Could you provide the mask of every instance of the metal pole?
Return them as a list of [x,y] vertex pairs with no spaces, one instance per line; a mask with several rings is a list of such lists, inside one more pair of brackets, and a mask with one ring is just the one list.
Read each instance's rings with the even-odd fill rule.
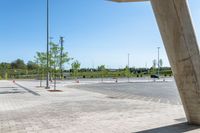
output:
[[49,0],[47,0],[47,72],[46,83],[46,87],[44,88],[48,89],[50,88],[49,85]]
[[160,75],[159,71],[160,69],[160,60],[159,53],[160,47],[156,47],[158,48],[158,78]]
[[62,61],[63,59],[63,49],[64,37],[60,37],[61,50],[60,53],[61,51],[60,55],[60,59],[61,57],[60,62],[60,68],[61,78],[62,80],[63,74],[63,69],[62,71],[63,65],[62,67],[63,63]]
[[[54,63],[54,90],[56,90],[56,67]],[[55,59],[55,57],[53,58]],[[55,61],[56,60],[54,60],[54,61]]]
[[[130,70],[129,64],[130,66],[130,54],[128,52],[128,74]],[[128,83],[130,81],[129,77],[129,73],[128,76]]]
[[130,54],[128,52],[128,67],[129,69],[130,58]]

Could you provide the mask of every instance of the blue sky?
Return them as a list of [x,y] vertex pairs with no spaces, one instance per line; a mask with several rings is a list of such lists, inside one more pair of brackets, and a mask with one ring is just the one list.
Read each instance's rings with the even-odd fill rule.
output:
[[[70,56],[80,61],[83,67],[96,67],[99,65],[104,64],[110,68],[117,68],[124,67],[127,63],[127,56],[130,52],[130,65],[137,67],[144,67],[146,63],[148,67],[152,66],[152,60],[157,58],[157,51],[156,47],[161,47],[161,57],[163,60],[165,66],[169,66],[168,60],[165,51],[152,10],[149,2],[129,3],[120,4],[118,3],[114,3],[102,0],[50,0],[51,4],[51,13],[50,17],[51,23],[51,36],[54,37],[53,41],[58,43],[59,36],[65,36],[65,48],[69,53]],[[0,0],[0,62],[5,61],[9,62],[14,60],[17,58],[23,58],[25,61],[32,60],[36,51],[45,51],[46,45],[46,17],[45,0]],[[199,41],[200,35],[200,7],[199,9],[200,1],[198,0],[189,0],[189,2],[196,31]]]

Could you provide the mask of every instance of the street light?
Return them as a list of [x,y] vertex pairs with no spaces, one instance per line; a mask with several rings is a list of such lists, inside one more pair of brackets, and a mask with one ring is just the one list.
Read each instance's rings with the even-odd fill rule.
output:
[[64,37],[61,36],[60,39],[60,46],[61,44],[60,49],[61,47],[60,55],[60,59],[61,57],[60,62],[60,72],[61,74],[60,75],[62,80],[63,74],[63,61],[62,63],[63,59],[63,49]]
[[128,67],[127,65],[128,69],[128,82],[130,82],[129,76],[131,75],[129,75],[130,69],[130,54],[128,52]]
[[49,89],[50,89],[49,82],[49,0],[45,1],[47,2],[47,73],[46,77],[47,75],[46,80],[46,87],[44,88]]
[[128,67],[129,69],[130,61],[130,54],[128,52]]
[[160,58],[159,55],[160,57],[159,53],[160,47],[157,47],[158,51],[158,78],[159,76],[160,64]]

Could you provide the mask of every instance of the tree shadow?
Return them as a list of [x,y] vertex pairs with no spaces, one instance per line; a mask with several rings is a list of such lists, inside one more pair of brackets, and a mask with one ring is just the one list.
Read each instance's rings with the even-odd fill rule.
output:
[[178,123],[180,124],[171,125],[163,127],[156,128],[142,131],[136,132],[137,133],[181,133],[194,130],[199,129],[200,129],[200,126],[196,125],[192,125],[185,122],[186,123]]

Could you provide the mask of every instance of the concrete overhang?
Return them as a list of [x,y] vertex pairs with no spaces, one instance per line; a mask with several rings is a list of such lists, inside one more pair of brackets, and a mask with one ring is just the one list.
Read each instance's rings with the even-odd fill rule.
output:
[[148,1],[150,0],[111,0],[109,1],[118,2],[137,2]]

